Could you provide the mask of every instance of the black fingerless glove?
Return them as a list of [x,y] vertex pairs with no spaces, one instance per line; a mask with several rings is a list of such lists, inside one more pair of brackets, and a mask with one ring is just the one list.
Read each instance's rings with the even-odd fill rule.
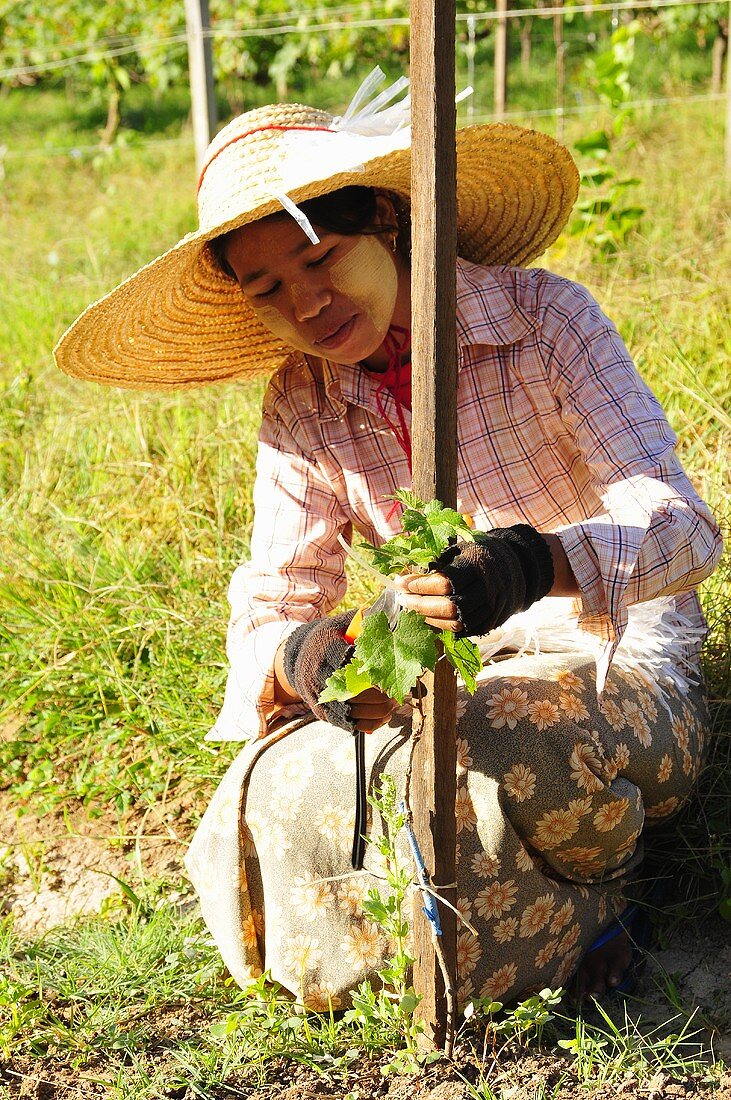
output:
[[452,585],[454,602],[465,633],[470,636],[481,636],[498,627],[515,613],[526,609],[549,592],[554,582],[553,560],[548,543],[534,528],[525,523],[475,534],[475,543],[460,541],[448,547],[430,567],[449,578]]
[[343,637],[355,613],[348,611],[332,617],[321,618],[298,627],[286,640],[283,658],[283,668],[288,680],[316,717],[351,732],[355,730],[348,702],[338,702],[318,703],[318,697],[330,675],[344,664],[352,655],[354,647]]

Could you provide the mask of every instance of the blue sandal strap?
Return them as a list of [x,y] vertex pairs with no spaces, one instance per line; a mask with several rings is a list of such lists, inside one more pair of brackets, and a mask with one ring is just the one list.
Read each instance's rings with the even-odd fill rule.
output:
[[624,932],[629,932],[640,911],[636,903],[632,903],[607,927],[587,949],[587,954],[592,952],[600,948]]

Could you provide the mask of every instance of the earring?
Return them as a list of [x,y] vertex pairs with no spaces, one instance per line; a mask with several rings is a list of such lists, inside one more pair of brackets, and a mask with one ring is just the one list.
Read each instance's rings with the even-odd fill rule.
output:
[[397,249],[397,234],[394,234],[391,238],[390,243],[391,252],[395,253]]

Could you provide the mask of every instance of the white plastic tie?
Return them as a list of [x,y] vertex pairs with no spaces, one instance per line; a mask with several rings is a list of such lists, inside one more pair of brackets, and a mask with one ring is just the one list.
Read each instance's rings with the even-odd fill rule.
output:
[[285,211],[289,213],[300,226],[312,244],[316,245],[320,243],[320,239],[310,221],[305,214],[285,193],[277,191],[272,191],[272,195],[280,202]]
[[[279,185],[273,193],[283,206],[295,219],[313,243],[319,243],[319,239],[309,221],[287,194],[333,175],[363,173],[367,162],[395,151],[406,149],[410,145],[411,101],[408,92],[409,77],[403,76],[376,95],[377,89],[386,79],[385,73],[377,65],[360,85],[343,115],[335,117],[325,131],[292,131],[284,133],[280,141]],[[455,102],[459,102],[473,92],[470,86],[456,97]],[[408,93],[394,102],[403,92]]]
[[409,78],[403,75],[389,87],[371,99],[377,88],[387,77],[377,65],[357,90],[344,114],[333,119],[329,129],[338,132],[372,137],[389,136],[410,125],[410,98],[408,94],[398,103],[391,102],[409,87]]

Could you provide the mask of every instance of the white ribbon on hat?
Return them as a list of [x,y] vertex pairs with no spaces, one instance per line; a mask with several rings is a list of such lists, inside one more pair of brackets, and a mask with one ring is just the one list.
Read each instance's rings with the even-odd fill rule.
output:
[[280,158],[278,166],[281,183],[271,193],[295,219],[312,242],[319,243],[319,237],[306,216],[289,197],[288,193],[302,186],[343,173],[363,173],[367,161],[400,148],[407,148],[410,142],[410,98],[408,94],[396,104],[392,102],[410,83],[405,75],[373,98],[378,87],[387,78],[380,67],[375,67],[357,90],[344,114],[333,119],[326,131],[292,131],[284,133],[280,142]]
[[[308,219],[287,194],[300,187],[344,173],[363,173],[367,162],[400,149],[408,148],[411,141],[411,101],[408,93],[396,103],[392,101],[409,87],[409,77],[403,76],[375,96],[377,89],[387,77],[377,65],[357,90],[344,114],[333,119],[327,130],[298,131],[285,132],[280,142],[281,156],[278,164],[281,184],[271,191],[273,195],[300,225],[313,244],[319,243],[319,238]],[[473,92],[468,88],[455,98],[456,103]]]

